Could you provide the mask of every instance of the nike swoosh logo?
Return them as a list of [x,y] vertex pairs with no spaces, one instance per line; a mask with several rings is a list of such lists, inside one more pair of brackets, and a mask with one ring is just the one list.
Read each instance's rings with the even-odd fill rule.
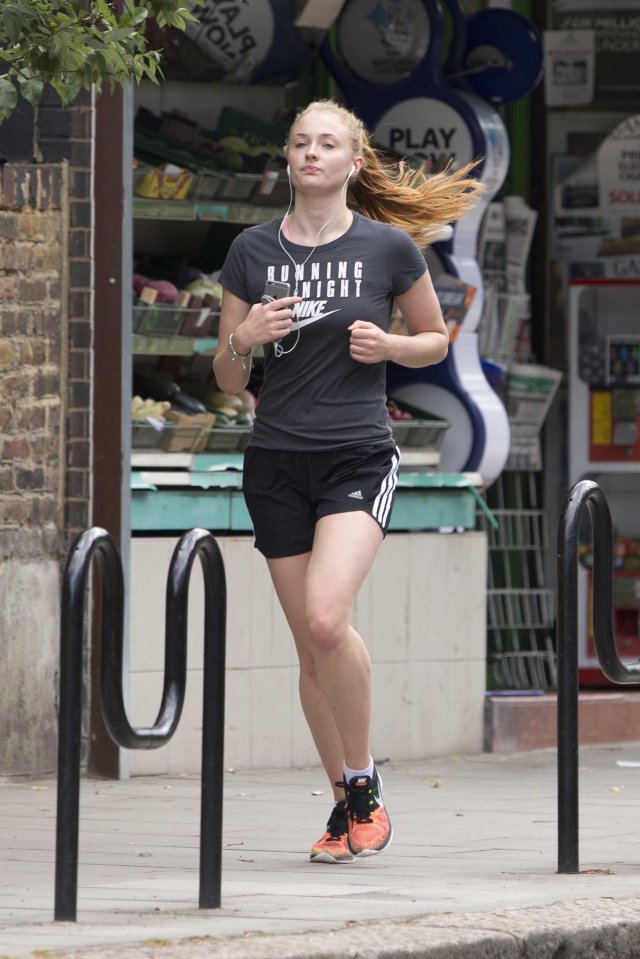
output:
[[338,309],[328,312],[319,314],[299,320],[293,320],[291,327],[292,330],[298,329],[327,317],[339,311]]

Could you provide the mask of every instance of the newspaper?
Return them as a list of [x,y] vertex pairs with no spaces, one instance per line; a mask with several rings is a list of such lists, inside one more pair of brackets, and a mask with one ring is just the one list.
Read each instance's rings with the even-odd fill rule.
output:
[[537,219],[537,213],[526,204],[522,197],[516,196],[506,196],[504,200],[506,260],[506,290],[511,293],[518,294],[525,294],[525,274],[533,235]]
[[511,434],[511,446],[505,469],[512,470],[533,471],[542,469],[541,433],[544,422],[563,376],[562,372],[548,367],[536,364],[514,364],[508,371],[506,390],[506,404]]
[[497,299],[498,315],[498,332],[499,336],[495,358],[506,363],[523,363],[532,361],[531,311],[531,299],[529,295],[524,293],[517,294],[510,293],[499,295]]
[[507,196],[504,200],[491,203],[485,215],[479,238],[479,262],[482,270],[485,295],[479,333],[479,346],[482,356],[501,362],[523,362],[532,358],[531,347],[530,299],[526,291],[526,269],[537,215],[520,196]]

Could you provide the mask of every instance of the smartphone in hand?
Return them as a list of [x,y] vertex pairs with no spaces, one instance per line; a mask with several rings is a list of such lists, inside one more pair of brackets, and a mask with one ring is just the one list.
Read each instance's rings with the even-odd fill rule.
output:
[[290,295],[290,286],[288,282],[273,280],[266,280],[264,289],[261,300],[262,304],[273,302],[273,301]]

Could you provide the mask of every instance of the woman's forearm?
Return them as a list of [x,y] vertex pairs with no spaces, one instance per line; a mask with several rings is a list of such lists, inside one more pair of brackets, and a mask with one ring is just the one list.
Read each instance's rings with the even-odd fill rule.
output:
[[229,336],[221,341],[213,361],[213,370],[217,385],[223,392],[234,394],[245,388],[250,378],[252,363],[252,357],[250,347],[247,356],[247,348],[241,342],[241,338],[233,334],[229,343]]
[[389,334],[389,354],[388,359],[400,365],[411,368],[418,368],[436,364],[445,359],[448,351],[448,335],[437,331],[431,332],[421,332],[413,335]]

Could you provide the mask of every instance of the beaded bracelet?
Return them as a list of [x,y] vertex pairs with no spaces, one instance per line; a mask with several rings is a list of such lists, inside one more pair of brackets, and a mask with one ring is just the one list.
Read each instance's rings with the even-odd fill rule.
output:
[[241,361],[242,368],[245,372],[248,368],[248,367],[245,361],[247,357],[251,356],[252,350],[251,348],[245,353],[239,353],[235,348],[233,342],[233,332],[229,334],[228,343],[232,356],[232,362],[239,358]]

